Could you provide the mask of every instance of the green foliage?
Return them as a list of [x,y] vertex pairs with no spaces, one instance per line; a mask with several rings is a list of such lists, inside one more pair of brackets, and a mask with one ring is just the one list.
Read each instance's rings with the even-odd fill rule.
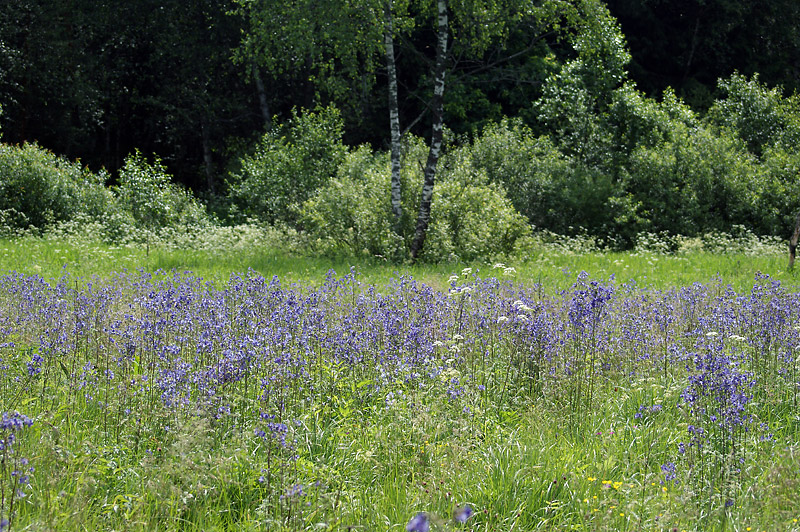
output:
[[[617,245],[628,247],[634,245],[638,234],[648,232],[693,236],[703,233],[729,231],[733,225],[745,225],[760,234],[785,234],[798,205],[790,186],[798,171],[791,152],[800,137],[800,116],[795,99],[783,99],[780,92],[738,75],[720,82],[728,97],[717,101],[706,119],[701,118],[670,91],[666,91],[661,102],[646,97],[629,82],[600,96],[594,94],[578,68],[581,56],[548,81],[538,107],[559,152],[566,154],[565,165],[572,172],[583,169],[608,178],[598,182],[586,181],[595,202],[604,205],[605,211],[595,218],[587,216],[581,201],[559,204],[577,224],[596,235],[610,235]],[[515,201],[515,205],[544,228],[560,232],[565,230],[550,219],[540,222],[530,214],[538,210]],[[579,200],[580,190],[562,187],[566,196]],[[526,173],[517,170],[516,174],[500,171],[517,179]],[[513,199],[518,188],[509,186]]]
[[[425,161],[426,148],[420,139],[410,138],[405,147],[401,174],[403,217],[400,237],[393,232],[389,192],[390,173],[388,153],[373,154],[366,146],[348,154],[337,175],[304,204],[301,218],[309,231],[312,245],[320,252],[331,255],[378,256],[395,260],[407,258],[407,245],[413,235],[414,219],[419,208],[419,192],[422,181],[421,168]],[[500,184],[490,184],[484,171],[474,165],[468,150],[458,150],[442,157],[433,198],[430,223],[425,248],[421,256],[423,261],[432,262],[486,258],[511,252],[517,239],[529,232],[524,218],[516,213]]]
[[670,139],[654,147],[638,146],[632,154],[627,168],[626,190],[640,202],[639,214],[646,224],[637,228],[637,232],[646,230],[691,236],[710,230],[726,231],[734,224],[748,222],[747,184],[759,171],[754,158],[746,151],[738,140],[727,135],[718,135],[704,127],[691,128],[676,124]]
[[113,203],[113,198],[104,186],[105,174],[93,174],[78,164],[62,159],[34,144],[19,146],[0,144],[0,211],[5,225],[18,228],[34,227],[42,229],[57,221],[66,220],[79,214],[100,217]]
[[421,256],[424,261],[437,262],[458,260],[467,261],[479,259],[489,259],[506,255],[512,251],[517,240],[530,232],[526,219],[517,212],[500,184],[489,182],[486,172],[476,166],[468,149],[461,149],[446,155],[440,162],[440,177],[434,190],[431,212],[431,219],[425,246]]
[[594,97],[603,98],[608,96],[612,90],[624,82],[627,76],[626,67],[632,58],[626,47],[625,38],[618,23],[610,13],[604,3],[596,0],[582,0],[578,4],[581,20],[573,40],[573,47],[578,55],[577,59],[567,64],[566,68],[579,76],[583,84]]
[[[347,154],[335,177],[319,189],[302,207],[302,221],[309,231],[313,247],[326,255],[379,256],[394,259],[405,259],[405,243],[392,229],[392,215],[389,192],[390,184],[389,162],[387,154],[375,154],[367,147],[362,147]],[[401,173],[404,193],[408,196],[412,186],[409,165],[405,164]],[[403,233],[408,234],[411,222],[408,211],[404,210]],[[403,205],[408,205],[408,198],[404,198]]]
[[542,97],[536,105],[539,120],[560,150],[567,155],[589,163],[601,163],[609,159],[611,153],[610,146],[611,140],[598,119],[600,114],[597,97],[591,93],[579,73],[580,64],[576,61],[567,65],[557,74],[550,77],[545,84]]
[[795,99],[783,99],[779,91],[762,86],[756,77],[751,80],[737,74],[719,84],[727,91],[727,97],[716,102],[703,121],[670,91],[666,92],[663,101],[659,103],[645,97],[628,84],[616,90],[606,120],[615,141],[620,191],[635,198],[633,224],[620,228],[627,243],[632,243],[631,236],[644,231],[665,232],[690,236],[711,232],[729,232],[734,225],[746,225],[758,234],[787,235],[798,205],[792,188],[798,174],[798,163],[792,149],[800,131]]
[[286,125],[264,135],[252,155],[243,157],[240,162],[241,170],[231,176],[230,187],[232,196],[243,213],[271,223],[280,220],[296,225],[298,208],[321,186],[329,181],[345,158],[347,150],[342,141],[343,127],[340,113],[333,107],[301,113],[293,112],[293,117]]
[[728,78],[719,80],[719,86],[726,94],[726,98],[716,101],[709,111],[709,118],[713,123],[732,130],[746,143],[749,150],[756,155],[761,155],[768,146],[778,143],[793,147],[800,141],[800,103],[796,97],[784,100],[780,89],[767,87],[759,81],[758,74],[749,79],[737,73]]
[[[375,60],[383,53],[383,2],[368,0],[344,2],[333,0],[233,0],[233,13],[243,18],[245,25],[241,34],[241,41],[234,53],[234,62],[263,67],[272,79],[299,77],[316,93],[316,97],[324,101],[334,101],[351,115],[362,111],[362,84],[372,84],[379,63]],[[401,19],[405,1],[394,1],[395,28],[405,25]]]
[[682,125],[691,128],[699,126],[700,121],[696,114],[677,97],[673,91],[666,91],[661,102],[647,97],[637,89],[633,83],[628,82],[613,92],[607,114],[604,118],[606,126],[610,129],[614,139],[615,151],[627,158],[633,149],[640,146],[653,147],[671,138],[674,131]]
[[114,190],[120,209],[131,216],[135,224],[151,231],[171,226],[198,224],[208,220],[204,207],[196,201],[190,193],[173,183],[161,161],[157,158],[151,163],[138,151],[126,158],[124,166],[120,172],[118,185]]
[[618,24],[610,15],[604,4],[590,0],[579,2],[578,11],[579,23],[571,44],[577,57],[565,63],[560,71],[548,77],[544,85],[542,97],[536,105],[541,123],[553,137],[558,147],[566,153],[594,166],[602,165],[605,160],[612,159],[611,141],[600,117],[607,110],[613,90],[624,82],[627,75],[625,67],[630,60],[630,55],[625,46],[625,41]]
[[487,127],[468,148],[474,166],[486,174],[491,182],[500,184],[506,190],[514,208],[538,228],[544,228],[562,234],[576,234],[580,228],[593,229],[608,225],[608,214],[607,203],[613,195],[613,186],[607,175],[560,153],[549,137],[536,137],[530,129],[517,120],[505,120]]
[[762,170],[759,181],[751,182],[747,197],[753,209],[756,226],[759,233],[775,235],[781,235],[788,238],[791,233],[795,218],[800,207],[800,198],[797,187],[800,176],[800,153],[795,149],[786,149],[781,145],[774,145],[766,148],[762,156]]

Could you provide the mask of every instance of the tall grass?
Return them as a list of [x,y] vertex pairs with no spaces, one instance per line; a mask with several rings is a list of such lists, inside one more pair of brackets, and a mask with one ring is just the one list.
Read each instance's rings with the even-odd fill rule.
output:
[[[800,422],[797,417],[800,299],[771,277],[758,276],[742,291],[718,281],[663,290],[575,273],[565,291],[538,285],[507,267],[492,270],[500,279],[487,278],[467,269],[441,282],[441,290],[402,275],[376,286],[354,271],[342,277],[330,273],[311,287],[250,274],[212,283],[189,274],[140,271],[84,280],[65,274],[50,283],[37,276],[11,274],[0,279],[0,409],[5,419],[25,415],[32,423],[3,422],[1,440],[15,440],[3,457],[1,515],[12,529],[239,530],[404,530],[416,515],[446,530],[798,530]],[[476,512],[464,525],[453,518],[453,511],[467,505]]]
[[[356,265],[365,283],[384,284],[401,272],[437,288],[445,288],[450,275],[464,267],[470,267],[475,271],[490,274],[495,261],[460,264],[449,263],[418,265],[387,263],[377,259],[323,258],[305,255],[298,243],[269,234],[263,236],[256,228],[245,226],[240,232],[223,228],[213,235],[192,234],[155,243],[148,249],[143,245],[114,246],[102,243],[86,235],[78,236],[58,233],[42,238],[29,237],[11,240],[0,240],[0,271],[15,271],[40,275],[47,279],[57,279],[66,271],[76,277],[104,276],[124,270],[168,271],[191,272],[205,279],[224,283],[232,272],[244,273],[251,270],[268,277],[276,275],[285,282],[318,285],[330,269],[343,273]],[[517,282],[538,283],[555,291],[569,288],[578,272],[585,271],[599,277],[615,276],[618,282],[634,281],[641,286],[661,289],[720,279],[738,289],[749,286],[757,272],[767,273],[789,286],[797,285],[797,273],[786,271],[787,259],[782,245],[724,241],[715,245],[714,240],[705,244],[691,241],[676,252],[668,253],[656,242],[629,252],[599,251],[592,241],[561,239],[541,239],[522,247],[515,256],[499,259],[515,269]]]

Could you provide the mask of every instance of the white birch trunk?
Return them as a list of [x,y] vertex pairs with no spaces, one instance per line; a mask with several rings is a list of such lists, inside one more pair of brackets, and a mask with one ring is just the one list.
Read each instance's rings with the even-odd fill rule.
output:
[[798,240],[800,240],[800,213],[799,211],[796,217],[794,230],[791,238],[789,242],[789,259],[788,270],[793,271],[796,253],[796,249],[798,245]]
[[394,48],[394,37],[392,13],[392,1],[389,0],[386,9],[385,48],[389,85],[388,89],[390,129],[391,133],[391,204],[394,221],[394,232],[400,235],[402,214],[401,195],[401,165],[400,161],[401,155],[401,139],[399,115],[397,78]]
[[410,249],[412,262],[416,261],[423,248],[430,219],[431,204],[436,170],[441,151],[443,136],[443,98],[445,87],[445,62],[447,51],[448,29],[447,0],[437,0],[438,22],[438,37],[434,77],[434,95],[430,105],[434,116],[432,136],[429,152],[424,171],[424,178],[415,233]]

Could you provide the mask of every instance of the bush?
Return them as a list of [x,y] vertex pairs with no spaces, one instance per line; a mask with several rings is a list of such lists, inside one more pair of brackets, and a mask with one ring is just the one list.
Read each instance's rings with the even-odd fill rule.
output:
[[[363,146],[347,154],[335,177],[322,186],[303,206],[301,216],[302,223],[307,228],[313,248],[324,255],[376,256],[399,260],[406,257],[405,240],[393,232],[392,225],[393,217],[390,200],[390,180],[388,155],[384,153],[373,154],[371,149]],[[403,166],[402,178],[403,204],[404,210],[409,206],[407,195],[412,183],[407,162]],[[406,212],[403,234],[408,234],[408,213]]]
[[634,149],[638,147],[655,147],[664,142],[672,139],[672,135],[683,126],[691,128],[699,126],[700,120],[692,110],[679,99],[670,88],[666,91],[661,102],[647,97],[636,89],[634,83],[627,83],[613,92],[608,112],[604,119],[605,124],[612,132],[615,156],[622,158],[619,166],[623,165]]
[[485,172],[491,182],[498,183],[504,187],[515,208],[537,226],[548,226],[549,213],[556,202],[552,201],[557,185],[570,171],[570,161],[560,154],[548,137],[535,137],[530,129],[518,120],[503,119],[500,123],[488,125],[473,141],[469,148],[474,166]]
[[757,162],[744,148],[739,140],[724,134],[718,135],[704,127],[691,128],[676,123],[670,139],[654,147],[640,146],[632,153],[626,172],[626,189],[638,202],[638,217],[642,224],[632,229],[637,233],[647,231],[693,236],[708,231],[725,231],[737,223],[752,223],[747,190],[749,184],[760,172]]
[[[347,155],[335,178],[321,188],[303,205],[302,218],[315,249],[326,254],[348,254],[378,256],[395,260],[407,258],[417,216],[422,179],[421,170],[428,150],[420,139],[407,139],[401,175],[403,217],[399,236],[392,231],[393,218],[390,201],[390,161],[387,153],[373,154],[368,148],[363,147]],[[517,239],[529,232],[525,219],[515,211],[501,186],[489,183],[485,173],[473,165],[468,151],[460,150],[443,156],[440,162],[434,193],[427,239],[420,260],[431,262],[486,258],[511,252]]]
[[208,219],[204,207],[187,191],[175,184],[158,158],[151,163],[138,151],[124,159],[125,163],[120,172],[118,184],[113,190],[118,201],[119,211],[109,214],[107,218],[110,223],[124,225],[127,220],[132,220],[138,227],[153,231],[166,227],[183,226],[207,223]]
[[791,234],[800,205],[800,198],[797,193],[797,184],[800,177],[800,154],[794,149],[785,149],[781,144],[766,147],[762,157],[763,170],[759,180],[750,181],[747,197],[754,215],[755,220],[753,224],[754,229],[761,234],[782,235],[788,239]]
[[793,147],[800,141],[800,114],[797,97],[784,99],[780,90],[776,88],[770,89],[759,82],[757,74],[750,80],[741,75],[735,74],[726,80],[719,80],[719,86],[727,95],[725,99],[717,100],[709,111],[708,117],[712,123],[731,130],[745,142],[750,152],[760,156],[768,146],[778,143]]
[[79,165],[58,157],[34,144],[15,146],[0,144],[0,212],[5,223],[21,228],[35,227],[42,229],[56,222],[69,219],[80,213],[96,218],[103,215],[114,203],[113,197],[104,186],[105,173],[93,174]]
[[[517,240],[531,232],[525,217],[517,212],[500,184],[489,182],[486,172],[475,166],[468,149],[461,149],[446,155],[440,162],[439,180],[434,190],[430,223],[421,259],[427,262],[484,260],[507,255],[513,251]],[[416,207],[413,212],[417,213],[418,205],[415,201]]]
[[488,127],[467,148],[474,168],[485,173],[490,182],[499,184],[505,189],[514,207],[538,228],[570,235],[578,234],[583,229],[607,235],[611,223],[624,212],[619,209],[610,210],[609,205],[614,198],[614,185],[608,173],[561,154],[548,137],[535,137],[530,129],[517,120],[504,120]]
[[240,170],[231,176],[228,183],[232,198],[245,216],[252,216],[271,223],[280,220],[293,224],[297,223],[300,206],[321,186],[328,182],[344,159],[347,150],[342,141],[343,123],[339,113],[333,106],[312,112],[308,110],[302,114],[294,113],[292,119],[284,126],[264,135],[252,155],[243,157],[240,161]]

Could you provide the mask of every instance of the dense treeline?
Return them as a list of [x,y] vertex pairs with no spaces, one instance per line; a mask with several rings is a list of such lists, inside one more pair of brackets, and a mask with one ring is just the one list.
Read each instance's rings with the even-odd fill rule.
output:
[[717,79],[729,77],[734,71],[749,76],[759,73],[763,82],[771,86],[782,86],[791,93],[800,86],[800,35],[800,4],[793,0],[772,0],[757,2],[734,0],[693,0],[676,2],[671,0],[606,0],[607,7],[619,22],[628,42],[632,56],[630,67],[631,78],[650,96],[659,96],[668,86],[695,109],[707,109],[719,94]]
[[[422,257],[428,260],[486,257],[509,252],[535,228],[566,234],[588,232],[612,246],[628,247],[644,232],[692,235],[742,226],[755,233],[787,236],[800,202],[794,191],[800,159],[794,148],[800,132],[800,110],[795,96],[798,39],[792,1],[772,0],[757,9],[742,1],[688,2],[557,1],[447,2],[445,27],[433,2],[372,0],[292,2],[278,0],[89,2],[79,0],[66,5],[17,0],[0,6],[0,120],[4,145],[0,146],[0,220],[5,228],[45,227],[75,217],[100,223],[108,240],[138,231],[149,234],[165,226],[255,219],[288,229],[316,251],[407,258],[425,208],[424,185],[435,182]],[[441,88],[442,112],[436,112],[434,84]],[[443,151],[434,150],[437,130],[442,131]],[[204,202],[192,198],[176,181],[191,188]],[[444,27],[447,47],[440,47]]]

